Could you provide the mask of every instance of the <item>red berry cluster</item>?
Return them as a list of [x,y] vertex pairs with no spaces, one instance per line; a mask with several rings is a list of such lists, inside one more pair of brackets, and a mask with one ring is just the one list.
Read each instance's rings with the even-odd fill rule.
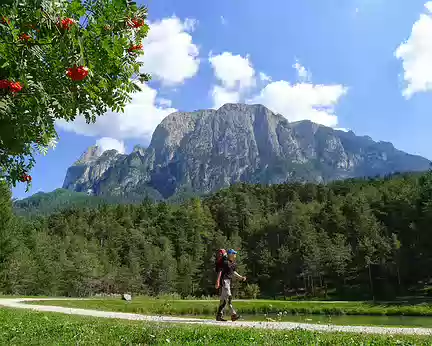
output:
[[16,93],[22,90],[22,86],[20,82],[15,82],[7,80],[0,80],[0,89],[9,89],[11,92]]
[[25,33],[24,33],[19,36],[20,40],[25,41],[29,41],[31,38],[31,36]]
[[75,64],[72,68],[68,68],[67,71],[66,75],[71,79],[74,81],[80,81],[84,80],[87,76],[89,72],[88,68],[84,66],[79,66],[78,68]]
[[31,176],[24,173],[20,178],[19,180],[22,182],[30,182],[32,181],[32,177]]
[[128,24],[130,27],[136,28],[139,28],[143,26],[144,24],[144,20],[140,18],[134,18],[130,20],[132,22]]
[[137,45],[135,45],[131,46],[128,50],[129,52],[133,52],[136,51],[141,50],[143,49],[143,45],[141,44]]
[[73,26],[77,23],[76,22],[74,19],[70,18],[65,18],[60,21],[59,26],[64,30],[68,30]]
[[9,24],[11,23],[10,19],[6,17],[2,17],[1,20],[2,24]]

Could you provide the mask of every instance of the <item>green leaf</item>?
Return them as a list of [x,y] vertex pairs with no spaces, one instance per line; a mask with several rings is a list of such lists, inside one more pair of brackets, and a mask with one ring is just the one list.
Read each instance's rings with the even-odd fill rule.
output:
[[74,0],[70,3],[69,8],[69,10],[78,17],[81,17],[85,15],[86,14],[86,10],[84,6],[82,5],[80,0]]
[[[54,123],[56,119],[73,120],[78,109],[89,120],[94,122],[97,116],[105,113],[107,107],[121,111],[130,100],[129,93],[139,91],[136,85],[131,84],[130,78],[138,73],[138,65],[136,59],[124,53],[133,40],[131,31],[124,27],[124,17],[141,16],[146,12],[141,8],[130,7],[124,0],[94,0],[90,1],[70,0],[53,1],[49,0],[35,0],[30,7],[27,1],[18,1],[14,16],[10,15],[12,22],[10,26],[0,25],[0,34],[5,36],[5,40],[0,42],[0,67],[2,75],[8,76],[24,85],[24,89],[12,99],[2,96],[0,102],[0,119],[8,119],[0,128],[0,138],[2,142],[9,141],[7,147],[4,143],[0,155],[0,171],[12,184],[16,178],[16,172],[31,168],[29,163],[34,162],[31,145],[41,133],[55,134]],[[70,30],[61,29],[58,25],[58,18],[72,17],[77,19],[87,14],[89,25],[83,28],[77,25]],[[37,23],[38,31],[33,31],[37,39],[29,45],[19,41],[18,37],[22,32],[20,26],[26,23]],[[72,81],[65,72],[75,64],[87,66],[90,70],[89,76],[82,81]],[[108,20],[113,28],[111,32],[103,29]],[[139,30],[136,36],[141,38],[145,36],[145,30]],[[139,80],[148,80],[147,75]],[[12,39],[19,43],[12,45]],[[6,38],[11,38],[9,43]]]

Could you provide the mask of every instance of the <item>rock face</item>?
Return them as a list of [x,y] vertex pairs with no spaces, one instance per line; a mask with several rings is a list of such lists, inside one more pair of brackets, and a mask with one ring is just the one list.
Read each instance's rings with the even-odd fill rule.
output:
[[360,137],[351,132],[343,132],[306,121],[290,123],[281,115],[275,114],[262,105],[227,104],[217,110],[202,110],[188,113],[178,112],[167,116],[156,129],[148,148],[136,146],[130,155],[122,155],[114,150],[101,153],[97,147],[92,147],[68,170],[63,187],[71,190],[99,195],[134,196],[141,199],[145,195],[154,199],[161,199],[185,192],[203,194],[240,182],[271,184],[294,181],[326,182],[343,178],[383,175],[399,172],[428,170],[430,163],[427,159],[405,153],[394,148],[391,143],[375,142],[370,137]]

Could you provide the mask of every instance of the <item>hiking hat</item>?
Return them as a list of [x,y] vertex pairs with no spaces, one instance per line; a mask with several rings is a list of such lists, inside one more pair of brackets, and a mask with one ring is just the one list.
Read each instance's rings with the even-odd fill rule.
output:
[[237,254],[237,252],[233,249],[229,249],[227,253],[229,254],[227,255],[233,254]]

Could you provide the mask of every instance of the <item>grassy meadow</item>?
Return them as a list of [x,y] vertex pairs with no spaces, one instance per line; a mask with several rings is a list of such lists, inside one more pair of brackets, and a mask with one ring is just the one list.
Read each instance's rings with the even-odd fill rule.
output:
[[399,345],[432,345],[431,337],[421,336],[381,336],[346,333],[321,333],[298,330],[290,331],[256,330],[258,329],[202,326],[177,325],[95,318],[49,313],[44,313],[4,308],[0,310],[0,345],[42,345],[46,346],[55,345],[187,345],[297,345],[332,345],[372,345],[376,346]]
[[[324,302],[261,300],[236,300],[234,304],[239,313],[248,315],[269,314],[276,314],[280,313],[284,314],[329,315],[360,315],[383,316],[432,316],[432,305],[425,303],[421,303],[413,305],[408,305],[392,303],[384,304],[375,304],[364,302]],[[133,313],[155,315],[198,315],[202,316],[215,314],[217,309],[218,304],[218,300],[185,300],[164,298],[134,297],[131,302],[126,302],[119,299],[112,298],[80,300],[58,300],[38,302],[30,302],[30,304],[40,304],[69,307]]]

